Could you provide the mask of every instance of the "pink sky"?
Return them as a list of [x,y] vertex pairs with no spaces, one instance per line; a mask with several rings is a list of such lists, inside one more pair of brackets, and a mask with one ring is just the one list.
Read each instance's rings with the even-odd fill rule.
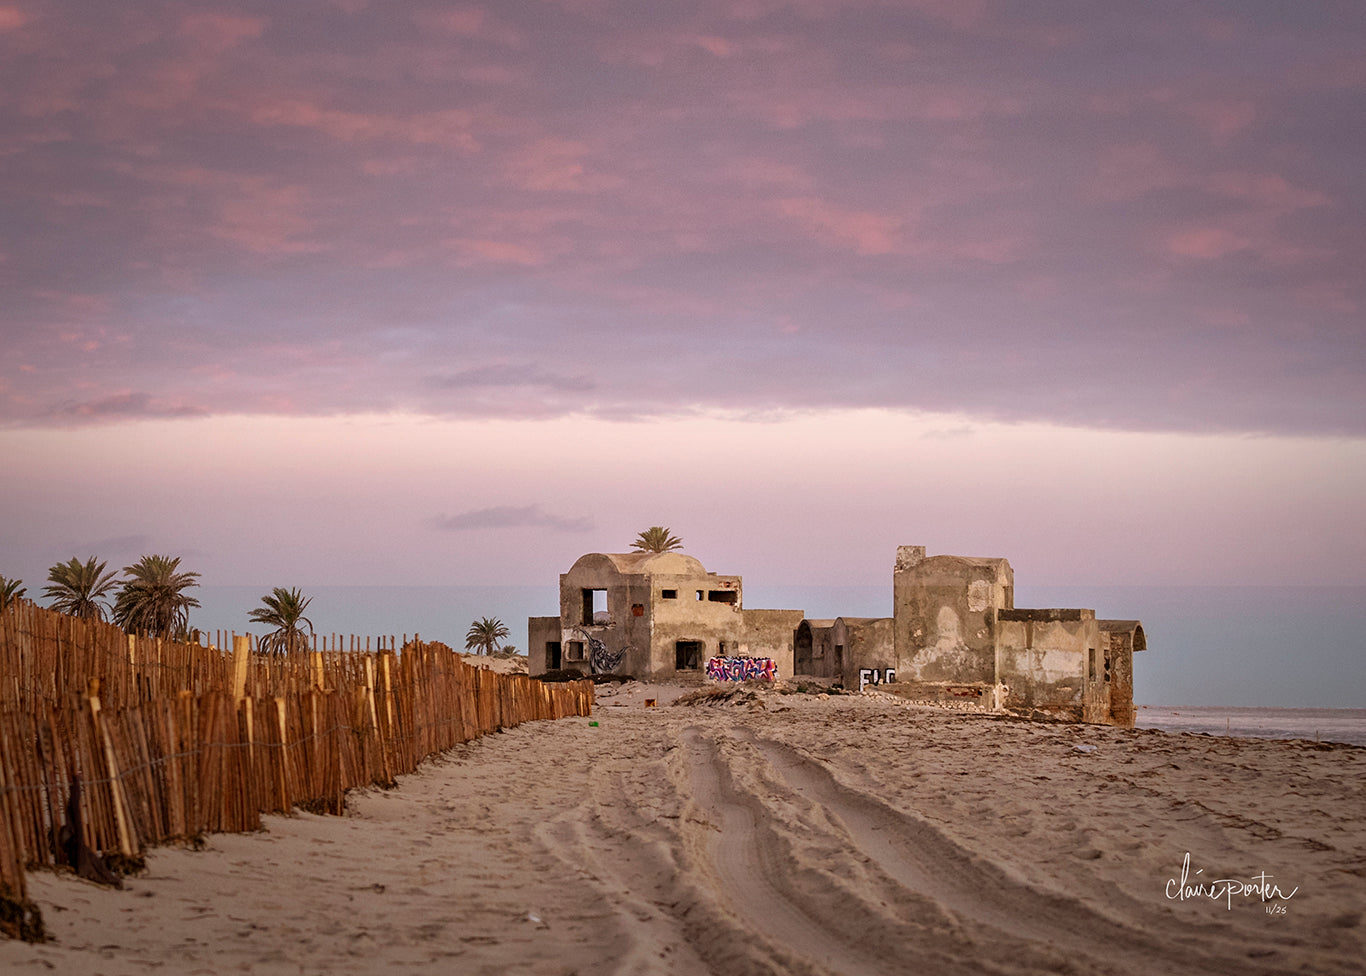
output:
[[622,548],[646,524],[670,523],[710,567],[788,582],[882,582],[899,542],[1009,559],[1045,582],[1366,583],[1366,329],[1365,10],[1359,3],[1198,2],[1069,8],[1006,2],[444,3],[90,3],[0,0],[0,501],[0,573],[36,583],[52,562],[94,554],[121,566],[146,551],[182,553],[214,583],[546,582],[585,550]]

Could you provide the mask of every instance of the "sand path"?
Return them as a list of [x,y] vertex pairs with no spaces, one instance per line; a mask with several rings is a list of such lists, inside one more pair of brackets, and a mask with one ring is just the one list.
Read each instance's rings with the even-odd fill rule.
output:
[[[34,875],[31,886],[56,940],[44,946],[0,943],[0,971],[22,973],[363,973],[694,974],[1223,973],[1359,973],[1366,894],[1366,749],[1038,725],[912,709],[870,697],[831,699],[772,695],[741,707],[601,708],[594,719],[535,723],[462,746],[390,790],[352,796],[348,816],[273,818],[260,834],[211,837],[208,851],[160,850],[125,892],[107,891],[66,876]],[[1265,870],[1293,897],[1176,900],[1165,896],[1187,850],[1200,877],[1249,879]]]

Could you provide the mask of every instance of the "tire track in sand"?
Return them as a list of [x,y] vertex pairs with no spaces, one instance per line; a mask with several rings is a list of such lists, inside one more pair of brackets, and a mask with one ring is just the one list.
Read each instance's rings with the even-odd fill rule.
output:
[[827,768],[789,745],[742,730],[737,732],[793,790],[811,800],[846,827],[853,842],[899,885],[933,898],[944,910],[968,922],[989,927],[1015,940],[1063,949],[1087,971],[1148,973],[1156,971],[1225,974],[1236,968],[1240,974],[1272,974],[1288,972],[1247,959],[1239,945],[1227,942],[1217,927],[1188,928],[1168,918],[1161,919],[1161,932],[1126,926],[1095,911],[1084,901],[1021,884],[998,868],[964,849],[928,822],[840,782]]
[[800,879],[784,845],[778,840],[778,823],[759,797],[736,784],[734,771],[717,745],[695,726],[684,729],[681,739],[689,769],[694,802],[713,828],[703,847],[714,879],[713,895],[728,905],[735,918],[817,972],[855,976],[916,973],[982,973],[980,967],[961,964],[948,953],[890,940],[870,940],[826,904],[812,897],[811,878]]
[[700,958],[670,906],[661,899],[661,893],[669,888],[669,869],[647,843],[624,843],[620,831],[604,822],[598,813],[582,818],[576,810],[543,824],[537,831],[542,843],[573,867],[581,871],[600,893],[603,923],[614,929],[617,954],[610,972],[619,976],[705,976],[712,971]]

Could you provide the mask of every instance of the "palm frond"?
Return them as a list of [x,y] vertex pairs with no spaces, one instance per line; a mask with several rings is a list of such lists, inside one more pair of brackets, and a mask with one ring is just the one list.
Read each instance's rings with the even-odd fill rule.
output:
[[10,579],[0,575],[0,610],[6,609],[16,600],[23,598],[26,593],[26,588],[22,586],[22,581],[18,579]]
[[681,549],[683,545],[682,539],[673,535],[668,527],[661,526],[652,526],[646,530],[640,532],[632,545],[633,550],[646,552],[661,553]]
[[484,617],[473,622],[466,634],[465,646],[467,650],[474,649],[476,653],[491,654],[498,652],[500,642],[510,636],[510,632],[500,619]]
[[45,587],[43,595],[51,601],[48,608],[71,616],[103,620],[108,609],[108,594],[116,582],[116,574],[105,570],[106,564],[92,556],[83,564],[74,556],[66,563],[60,563],[50,568],[48,576],[49,585]]
[[180,558],[146,554],[136,563],[123,569],[127,576],[116,598],[113,609],[113,621],[128,633],[141,633],[170,638],[187,634],[189,609],[200,607],[199,601],[182,591],[198,585],[199,572],[179,571]]
[[[263,653],[284,654],[309,647],[313,627],[311,620],[303,614],[311,602],[311,597],[304,597],[300,590],[275,587],[271,594],[261,598],[262,606],[251,611],[249,617],[252,622],[274,627],[274,631],[259,639],[258,647]],[[307,625],[306,631],[301,625]]]

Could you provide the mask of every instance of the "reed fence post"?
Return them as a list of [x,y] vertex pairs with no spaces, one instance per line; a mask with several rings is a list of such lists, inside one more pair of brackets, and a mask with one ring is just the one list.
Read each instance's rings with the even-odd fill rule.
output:
[[290,755],[286,716],[286,700],[282,697],[275,697],[274,700],[279,745],[278,784],[281,808],[285,813],[292,808],[293,798],[289,789],[288,766]]
[[[92,696],[89,700],[89,706],[94,724],[101,743],[110,789],[121,853],[132,858],[136,853],[132,840],[125,808],[125,798],[117,763],[107,724],[101,712],[100,698]],[[91,682],[98,689],[98,680]]]
[[245,688],[251,653],[251,640],[250,635],[233,635],[233,665],[234,671],[233,696],[235,702],[239,702],[245,697]]
[[375,659],[368,652],[365,657],[365,697],[368,708],[373,739],[379,756],[381,774],[386,784],[393,781],[385,738],[379,722],[375,697]]

